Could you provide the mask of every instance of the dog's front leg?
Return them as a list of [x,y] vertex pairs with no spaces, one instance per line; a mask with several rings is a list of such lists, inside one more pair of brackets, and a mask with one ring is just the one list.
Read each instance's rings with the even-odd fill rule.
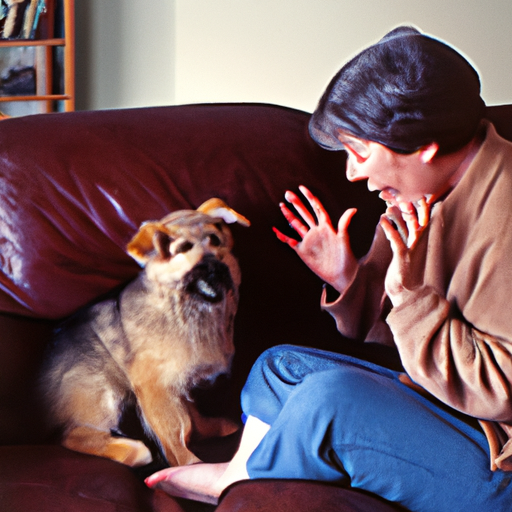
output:
[[[84,365],[66,373],[60,381],[60,386],[54,394],[53,414],[64,426],[62,444],[67,448],[80,452],[108,458],[136,468],[148,464],[153,460],[150,451],[141,441],[124,437],[115,437],[110,433],[118,427],[120,411],[123,401],[123,391],[113,386],[106,375],[100,372],[93,374],[91,370]],[[76,375],[83,376],[77,380]]]
[[192,428],[192,423],[187,409],[184,405],[182,397],[172,387],[161,385],[155,381],[151,382],[148,381],[140,387],[136,386],[135,391],[140,408],[146,423],[160,442],[168,463],[172,466],[191,464],[200,461],[187,447]]

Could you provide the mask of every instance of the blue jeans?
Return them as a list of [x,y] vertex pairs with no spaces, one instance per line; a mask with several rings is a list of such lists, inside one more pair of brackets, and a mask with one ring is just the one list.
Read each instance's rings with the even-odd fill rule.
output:
[[282,478],[317,480],[366,490],[418,512],[472,512],[510,512],[512,508],[512,472],[490,471],[490,457],[486,438],[479,428],[451,413],[450,409],[422,396],[400,382],[397,372],[348,356],[295,346],[279,346],[270,349],[261,355],[252,369],[242,393],[242,407],[245,414],[255,416],[272,427],[247,462],[249,478]]

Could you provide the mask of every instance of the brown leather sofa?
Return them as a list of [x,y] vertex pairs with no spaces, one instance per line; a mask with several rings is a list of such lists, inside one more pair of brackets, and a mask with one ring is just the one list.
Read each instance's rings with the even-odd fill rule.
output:
[[[175,209],[195,207],[210,197],[219,196],[253,222],[250,229],[234,226],[236,249],[244,276],[235,333],[236,353],[231,377],[222,379],[212,390],[197,390],[197,400],[205,416],[239,416],[238,395],[253,361],[265,348],[282,343],[294,343],[350,353],[393,367],[400,367],[395,353],[379,346],[357,344],[338,335],[331,317],[319,310],[319,299],[322,283],[304,267],[294,252],[276,240],[270,227],[288,228],[277,207],[286,189],[296,190],[299,183],[309,186],[321,199],[335,220],[346,207],[360,208],[351,228],[354,249],[359,256],[366,253],[383,206],[375,194],[369,194],[364,183],[349,184],[344,177],[344,154],[323,151],[307,137],[308,113],[272,105],[218,104],[42,115],[1,121],[0,126],[0,510],[7,512],[82,512],[211,511],[215,507],[173,498],[146,488],[139,473],[112,461],[69,451],[45,438],[35,385],[43,351],[58,320],[133,277],[139,269],[123,248],[143,220],[158,218]],[[317,482],[283,481],[250,481],[233,485],[224,494],[217,511],[388,511],[400,509],[357,490],[336,488]],[[236,448],[237,434],[221,439],[194,438],[190,446],[206,461],[228,460]],[[489,116],[503,135],[512,139],[512,106],[489,107]]]

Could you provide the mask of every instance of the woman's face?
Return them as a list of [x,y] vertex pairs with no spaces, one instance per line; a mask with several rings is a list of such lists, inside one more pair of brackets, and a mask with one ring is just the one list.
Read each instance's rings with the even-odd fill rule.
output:
[[407,201],[413,203],[425,197],[431,201],[431,196],[440,197],[449,189],[449,182],[450,176],[431,163],[437,149],[426,158],[425,150],[421,149],[411,154],[398,154],[379,143],[357,138],[345,132],[340,131],[338,137],[347,152],[348,156],[346,167],[346,174],[349,181],[367,180],[368,189],[372,191],[379,190],[381,199],[396,206]]

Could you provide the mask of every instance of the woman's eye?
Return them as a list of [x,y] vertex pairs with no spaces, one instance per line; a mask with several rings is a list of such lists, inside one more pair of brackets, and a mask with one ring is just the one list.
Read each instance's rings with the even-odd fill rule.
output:
[[358,162],[356,163],[361,163],[365,162],[368,158],[369,154],[362,155],[358,153],[356,149],[350,146],[346,145],[345,144],[345,149],[347,153],[349,158],[352,157]]

